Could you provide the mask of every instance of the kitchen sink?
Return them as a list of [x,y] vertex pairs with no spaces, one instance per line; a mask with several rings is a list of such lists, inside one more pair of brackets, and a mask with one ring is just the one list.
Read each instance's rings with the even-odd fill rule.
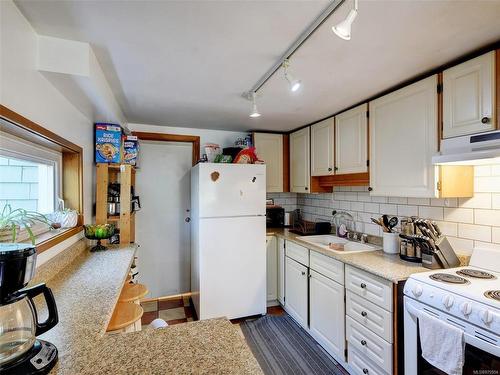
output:
[[[314,235],[312,236],[301,236],[297,237],[297,239],[322,248],[326,250],[341,254],[344,253],[352,253],[373,251],[382,249],[380,247],[375,245],[369,244],[364,244],[360,242],[353,241],[343,238],[332,235]],[[344,244],[344,250],[337,250],[330,248],[330,244]]]

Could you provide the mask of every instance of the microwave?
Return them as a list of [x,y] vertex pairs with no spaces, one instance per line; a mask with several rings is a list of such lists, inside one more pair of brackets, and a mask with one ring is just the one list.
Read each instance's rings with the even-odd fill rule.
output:
[[285,221],[285,211],[282,207],[274,205],[270,205],[266,206],[266,227],[269,228],[280,228],[284,227]]

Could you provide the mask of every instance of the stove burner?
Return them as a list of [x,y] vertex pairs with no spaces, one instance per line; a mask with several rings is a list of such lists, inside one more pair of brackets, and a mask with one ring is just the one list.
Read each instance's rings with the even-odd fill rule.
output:
[[463,269],[456,272],[458,275],[467,277],[483,279],[493,279],[496,277],[495,276],[487,272],[479,270],[471,269]]
[[484,294],[487,298],[491,298],[492,299],[500,302],[500,290],[488,290],[490,291],[486,291]]
[[457,284],[467,284],[470,282],[464,278],[451,274],[441,273],[437,273],[429,276],[432,280],[448,283]]

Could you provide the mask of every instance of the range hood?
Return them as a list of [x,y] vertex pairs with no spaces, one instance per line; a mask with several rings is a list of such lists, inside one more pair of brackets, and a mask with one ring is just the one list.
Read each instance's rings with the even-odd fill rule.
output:
[[500,164],[500,131],[493,131],[479,134],[463,136],[452,138],[442,140],[440,153],[432,157],[432,163],[436,165],[475,165]]

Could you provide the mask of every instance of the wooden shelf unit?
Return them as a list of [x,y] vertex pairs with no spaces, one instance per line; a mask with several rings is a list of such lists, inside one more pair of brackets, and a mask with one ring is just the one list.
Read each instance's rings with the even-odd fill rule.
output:
[[[96,178],[97,182],[96,195],[96,223],[101,224],[112,223],[120,229],[120,244],[124,245],[135,242],[135,213],[131,213],[131,202],[130,197],[131,191],[131,187],[135,185],[135,169],[133,166],[124,164],[119,165],[105,164],[96,164]],[[110,183],[115,183],[120,182],[120,215],[112,216],[108,216],[107,212],[108,196],[108,187]]]

